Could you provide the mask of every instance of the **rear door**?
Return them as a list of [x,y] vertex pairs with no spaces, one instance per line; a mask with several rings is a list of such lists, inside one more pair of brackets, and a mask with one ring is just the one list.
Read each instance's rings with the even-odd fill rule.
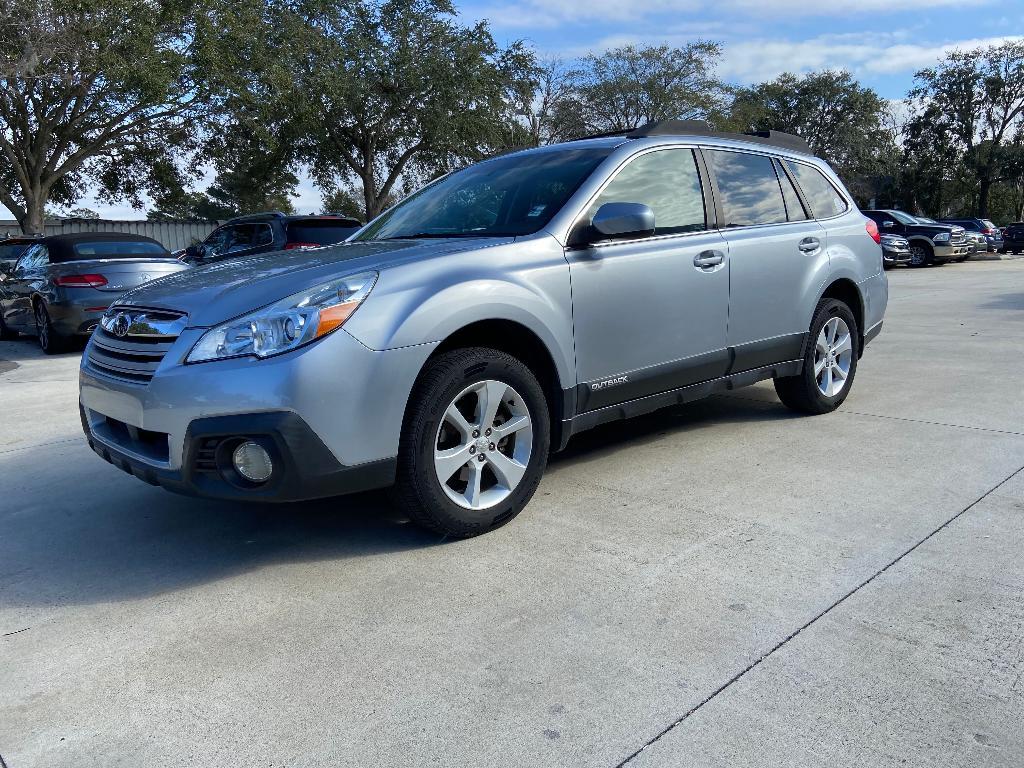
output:
[[828,262],[825,230],[810,215],[799,198],[791,177],[772,156],[756,152],[720,149],[702,149],[714,182],[720,222],[728,247],[731,274],[728,343],[734,354],[731,372],[739,372],[799,358],[808,322],[807,296],[815,293],[817,275]]
[[727,366],[726,325],[728,310],[728,273],[724,239],[709,221],[704,192],[706,182],[692,148],[660,148],[629,158],[589,205],[584,219],[588,224],[602,204],[619,202],[647,204],[654,212],[656,229],[652,235],[602,241],[566,251],[570,266],[579,389],[579,410],[586,411],[669,390],[723,375]]

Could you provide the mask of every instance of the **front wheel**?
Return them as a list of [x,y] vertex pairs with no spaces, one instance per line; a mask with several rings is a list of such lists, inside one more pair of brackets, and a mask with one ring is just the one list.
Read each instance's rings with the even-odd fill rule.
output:
[[519,514],[535,493],[546,465],[550,444],[550,427],[547,401],[535,376],[520,360],[494,349],[476,347],[445,352],[428,363],[411,396],[400,443],[398,471],[392,495],[397,505],[415,522],[428,530],[463,539],[498,528]]
[[911,256],[910,265],[914,267],[923,267],[933,262],[933,251],[930,246],[919,242],[913,242],[911,245]]
[[856,321],[850,309],[845,303],[832,299],[824,299],[818,304],[810,329],[809,340],[804,356],[802,373],[794,376],[776,378],[774,382],[776,391],[783,404],[793,410],[811,414],[823,414],[833,411],[844,402],[852,386],[858,362],[859,340]]

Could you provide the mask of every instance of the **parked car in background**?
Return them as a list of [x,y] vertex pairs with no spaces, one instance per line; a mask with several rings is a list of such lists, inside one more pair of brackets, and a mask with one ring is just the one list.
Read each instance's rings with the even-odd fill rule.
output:
[[991,220],[979,218],[946,218],[938,221],[942,223],[961,226],[969,233],[979,233],[985,237],[988,251],[997,252],[1002,248],[1003,238],[1001,231]]
[[39,236],[25,235],[27,236],[16,236],[0,239],[0,272],[11,273],[17,261],[21,256],[30,246],[38,241]]
[[248,256],[269,252],[318,247],[340,243],[357,231],[363,225],[358,219],[337,215],[292,216],[277,212],[255,214],[232,219],[216,229],[201,243],[188,247],[181,259],[188,264],[204,264],[224,259]]
[[1003,243],[1001,252],[1013,254],[1016,253],[1024,253],[1024,222],[1015,222],[1007,226],[1003,231]]
[[[543,146],[490,159],[436,180],[380,216],[344,244],[308,252],[273,253],[189,270],[131,292],[110,308],[84,354],[79,379],[83,429],[93,450],[120,469],[168,490],[209,497],[261,501],[301,500],[393,485],[396,502],[419,525],[458,538],[484,533],[514,519],[536,491],[549,456],[576,432],[772,378],[781,401],[795,411],[818,415],[836,410],[850,393],[863,347],[880,332],[888,295],[876,224],[863,218],[838,176],[795,135],[726,135],[689,122],[667,121],[621,135]],[[123,359],[137,361],[126,375],[103,352],[117,332]]]
[[[75,337],[84,337],[91,333],[112,301],[125,292],[157,278],[187,269],[186,265],[180,263],[157,241],[144,236],[109,233],[80,233],[39,238],[33,242],[18,260],[12,273],[0,279],[0,337],[10,338],[20,333],[36,335],[43,351],[50,354],[65,350]],[[130,367],[132,363],[120,362],[121,368]]]
[[881,233],[895,234],[903,236],[909,241],[911,252],[911,266],[922,266],[950,261],[969,255],[964,229],[958,226],[936,223],[923,223],[910,214],[899,210],[885,209],[883,210],[867,210],[862,213],[876,222]]
[[911,255],[909,241],[905,238],[899,235],[889,234],[884,234],[880,236],[880,244],[882,248],[883,266],[887,269],[902,264],[909,264],[911,260]]

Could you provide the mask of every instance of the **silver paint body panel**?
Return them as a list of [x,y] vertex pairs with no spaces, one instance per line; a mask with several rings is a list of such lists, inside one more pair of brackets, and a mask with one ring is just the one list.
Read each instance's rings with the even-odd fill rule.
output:
[[[491,320],[512,321],[532,331],[548,349],[564,392],[595,383],[602,397],[610,397],[638,371],[677,366],[740,346],[806,333],[819,298],[831,282],[842,278],[856,285],[863,301],[864,332],[879,325],[885,310],[888,290],[879,247],[865,234],[864,219],[850,200],[850,211],[830,219],[660,237],[567,249],[571,233],[602,186],[629,158],[655,147],[718,147],[786,157],[818,167],[843,191],[842,184],[821,160],[760,144],[698,137],[594,140],[616,147],[542,231],[525,237],[348,243],[307,251],[261,255],[182,272],[131,292],[119,302],[138,308],[168,309],[188,313],[188,325],[147,384],[115,380],[91,370],[86,353],[81,372],[81,402],[85,410],[170,436],[169,468],[180,466],[188,423],[201,417],[285,410],[299,414],[344,465],[355,465],[396,456],[406,404],[417,377],[437,345],[470,323]],[[184,365],[185,356],[207,328],[333,278],[374,268],[380,276],[371,294],[341,330],[291,353],[263,360],[248,358]],[[695,267],[693,256],[710,248],[723,251],[727,258],[713,270]],[[820,248],[810,254],[797,247],[809,235],[820,239]]]

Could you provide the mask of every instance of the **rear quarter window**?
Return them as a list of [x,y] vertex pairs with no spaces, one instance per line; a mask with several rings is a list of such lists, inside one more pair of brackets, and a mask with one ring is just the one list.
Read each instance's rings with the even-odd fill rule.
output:
[[843,196],[836,188],[817,168],[790,160],[786,160],[786,166],[795,177],[802,190],[815,218],[829,218],[846,212],[850,207]]

